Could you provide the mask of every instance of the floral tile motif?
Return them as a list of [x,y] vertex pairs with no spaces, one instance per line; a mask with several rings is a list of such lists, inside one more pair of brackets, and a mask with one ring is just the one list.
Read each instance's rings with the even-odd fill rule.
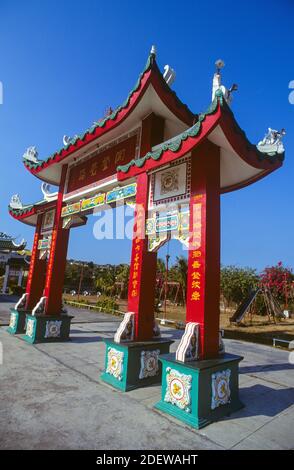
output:
[[10,320],[9,327],[10,329],[15,330],[17,325],[17,314],[13,312],[12,312],[10,316]]
[[191,403],[191,397],[190,393],[192,381],[192,376],[183,374],[176,370],[169,367],[166,370],[167,373],[166,378],[167,383],[166,392],[165,396],[164,401],[172,404],[185,411],[189,414],[191,411],[190,405]]
[[28,318],[26,324],[26,335],[32,338],[34,337],[36,325],[36,320],[34,319]]
[[211,409],[214,409],[221,405],[224,405],[230,402],[231,391],[230,390],[230,381],[231,369],[226,370],[217,372],[212,375],[212,394]]
[[124,352],[118,350],[114,348],[110,348],[108,349],[107,360],[107,364],[106,373],[107,373],[114,376],[114,377],[120,381],[122,381]]
[[60,337],[61,333],[61,329],[62,321],[60,320],[50,320],[46,322],[46,325],[45,338],[56,338]]
[[160,352],[160,350],[156,349],[158,350],[148,351],[142,351],[141,354],[141,367],[139,375],[139,379],[143,379],[148,377],[152,377],[157,375],[159,371],[159,366],[158,359]]

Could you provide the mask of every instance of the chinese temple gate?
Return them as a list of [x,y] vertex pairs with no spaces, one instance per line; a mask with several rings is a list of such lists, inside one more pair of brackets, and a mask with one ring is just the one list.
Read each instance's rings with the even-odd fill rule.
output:
[[[156,406],[160,409],[195,427],[199,428],[241,407],[238,395],[238,363],[243,358],[224,353],[220,348],[219,325],[220,269],[220,194],[243,188],[266,176],[281,166],[284,156],[281,133],[271,130],[257,146],[250,143],[238,125],[229,106],[235,86],[228,90],[222,85],[219,64],[213,79],[213,96],[207,111],[198,115],[191,112],[170,88],[175,72],[166,65],[164,75],[159,71],[153,46],[146,65],[135,87],[122,105],[94,124],[83,134],[72,138],[64,137],[64,147],[46,159],[40,160],[35,147],[30,147],[24,155],[25,168],[42,180],[43,199],[35,204],[23,205],[18,195],[12,198],[9,208],[10,214],[16,219],[35,227],[35,235],[26,293],[11,312],[15,328],[9,332],[18,332],[17,322],[20,317],[26,317],[25,340],[29,342],[66,340],[69,336],[71,317],[66,314],[62,306],[63,283],[70,230],[87,223],[87,216],[97,208],[102,210],[113,207],[118,203],[135,203],[135,211],[128,296],[128,312],[112,340],[106,340],[105,370],[101,379],[124,391],[162,381],[162,399]],[[186,329],[175,355],[168,354],[171,342],[161,338],[159,330],[154,321],[154,304],[157,251],[171,237],[178,239],[188,249],[188,268],[186,318]],[[57,193],[49,193],[49,183],[59,186]]]
[[6,233],[0,232],[0,265],[5,266],[5,271],[2,288],[2,292],[0,294],[5,294],[9,289],[9,282],[11,278],[14,278],[18,287],[21,287],[24,275],[24,273],[28,270],[29,258],[25,252],[26,243],[23,239],[19,244],[15,243],[15,239],[11,236],[7,235]]

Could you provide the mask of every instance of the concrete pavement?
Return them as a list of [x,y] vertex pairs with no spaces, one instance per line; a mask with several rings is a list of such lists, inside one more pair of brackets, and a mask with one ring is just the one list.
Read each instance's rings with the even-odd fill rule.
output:
[[[0,369],[0,448],[5,449],[197,449],[294,449],[294,366],[288,362],[288,352],[261,345],[225,339],[226,351],[245,356],[241,365],[240,376],[241,399],[246,407],[226,419],[198,431],[193,430],[176,420],[153,409],[160,396],[160,385],[136,390],[123,394],[106,385],[98,379],[104,364],[104,346],[102,338],[112,338],[120,318],[81,310],[73,311],[79,322],[72,325],[70,342],[64,343],[28,345],[18,337],[11,337],[2,325],[0,329],[0,340],[3,344],[4,362]],[[162,327],[163,336],[175,339],[174,351],[182,332]],[[9,303],[0,303],[0,313],[4,319]],[[88,321],[82,323],[83,318]]]

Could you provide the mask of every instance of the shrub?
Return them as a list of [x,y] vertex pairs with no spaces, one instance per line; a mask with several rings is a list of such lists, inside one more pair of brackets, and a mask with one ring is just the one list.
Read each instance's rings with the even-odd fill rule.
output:
[[107,295],[101,295],[96,303],[97,307],[100,307],[103,311],[108,312],[112,312],[112,310],[118,310],[118,305],[114,298],[106,296]]
[[14,286],[10,289],[12,289],[12,294],[16,296],[21,296],[25,291],[25,289],[23,287],[19,286]]

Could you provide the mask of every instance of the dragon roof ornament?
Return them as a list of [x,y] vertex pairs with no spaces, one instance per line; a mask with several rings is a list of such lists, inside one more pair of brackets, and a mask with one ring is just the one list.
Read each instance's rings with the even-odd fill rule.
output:
[[282,142],[282,138],[286,135],[286,131],[283,127],[280,131],[270,128],[268,128],[268,132],[265,135],[265,136],[257,145],[258,150],[264,153],[280,153],[278,154],[284,153],[284,147]]
[[35,146],[31,146],[30,148],[29,146],[23,155],[23,159],[30,162],[35,164],[39,162],[38,156],[38,152]]

